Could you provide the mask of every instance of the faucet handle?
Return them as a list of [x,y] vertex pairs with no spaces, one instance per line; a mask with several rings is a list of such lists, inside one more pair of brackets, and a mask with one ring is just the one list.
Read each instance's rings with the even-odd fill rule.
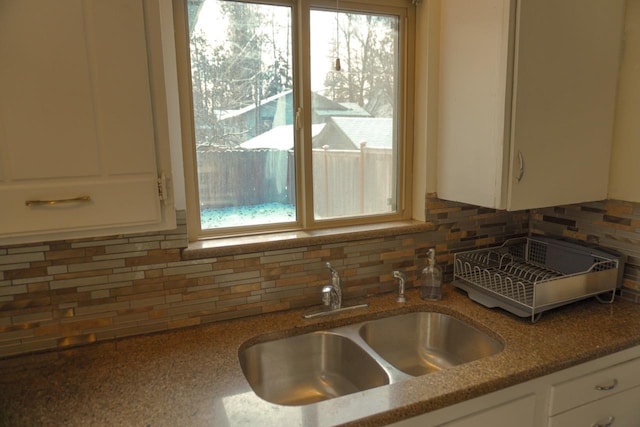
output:
[[326,267],[330,270],[331,274],[338,274],[337,270],[335,270],[332,266],[330,262],[326,262]]
[[400,271],[396,270],[397,271],[393,271],[393,277],[398,279],[405,280],[406,282],[406,278],[405,274]]
[[399,292],[397,300],[398,303],[404,303],[406,302],[406,298],[404,294],[405,288],[406,278],[405,274],[399,271],[393,271],[393,277],[399,280]]
[[341,286],[341,279],[339,274],[337,270],[333,268],[330,262],[327,262],[326,265],[329,270],[330,270],[331,278],[331,284],[334,286]]

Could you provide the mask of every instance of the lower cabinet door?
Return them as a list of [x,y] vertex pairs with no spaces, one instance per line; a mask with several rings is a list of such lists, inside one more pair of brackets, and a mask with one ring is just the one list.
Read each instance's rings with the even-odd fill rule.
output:
[[512,427],[516,425],[519,427],[533,427],[535,416],[535,405],[536,399],[534,393],[509,402],[480,411],[440,425],[443,427],[480,427],[488,426],[495,427]]
[[550,418],[549,427],[571,427],[580,426],[603,427],[621,427],[640,426],[640,387],[637,387],[582,406]]

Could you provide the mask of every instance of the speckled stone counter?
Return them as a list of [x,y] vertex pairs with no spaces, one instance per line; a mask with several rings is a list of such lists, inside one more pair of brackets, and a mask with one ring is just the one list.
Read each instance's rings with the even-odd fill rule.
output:
[[[395,302],[395,295],[389,294],[368,298],[369,307],[330,317],[302,319],[300,310],[264,315],[175,331],[96,344],[64,351],[38,354],[0,360],[0,425],[22,426],[43,425],[85,426],[90,425],[183,426],[267,426],[382,425],[441,408],[640,344],[640,305],[618,299],[611,305],[601,304],[591,299],[545,313],[535,325],[498,309],[490,310],[480,306],[449,286],[445,286],[443,301],[434,303],[421,302],[415,290],[408,291],[408,304],[401,305]],[[243,376],[238,361],[238,350],[249,343],[328,328],[404,312],[430,310],[451,314],[467,321],[497,337],[505,343],[504,350],[496,355],[425,376],[301,407],[275,405],[262,400],[253,393]]]

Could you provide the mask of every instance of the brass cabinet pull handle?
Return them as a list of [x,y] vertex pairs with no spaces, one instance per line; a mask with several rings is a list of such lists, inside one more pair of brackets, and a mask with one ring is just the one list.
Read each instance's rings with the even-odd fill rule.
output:
[[80,196],[73,198],[65,199],[43,200],[29,200],[25,201],[25,205],[29,207],[38,206],[48,205],[49,206],[67,203],[71,203],[82,202],[84,203],[92,201],[90,196]]
[[611,383],[607,385],[596,385],[595,388],[596,390],[601,391],[609,391],[614,389],[618,384],[618,383],[617,379],[613,379]]
[[615,420],[615,418],[614,416],[610,416],[603,422],[598,422],[592,425],[592,427],[608,427],[612,426]]

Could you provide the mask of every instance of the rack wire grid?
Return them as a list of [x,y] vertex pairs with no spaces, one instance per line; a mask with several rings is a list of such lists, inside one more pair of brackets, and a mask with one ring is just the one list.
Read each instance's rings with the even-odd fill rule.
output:
[[[570,276],[549,266],[547,260],[547,243],[529,239],[519,239],[519,243],[506,242],[503,246],[460,253],[455,255],[454,266],[454,276],[470,284],[487,290],[535,312],[535,295],[536,285]],[[606,258],[594,256],[591,268],[581,274],[618,268],[618,261]]]

